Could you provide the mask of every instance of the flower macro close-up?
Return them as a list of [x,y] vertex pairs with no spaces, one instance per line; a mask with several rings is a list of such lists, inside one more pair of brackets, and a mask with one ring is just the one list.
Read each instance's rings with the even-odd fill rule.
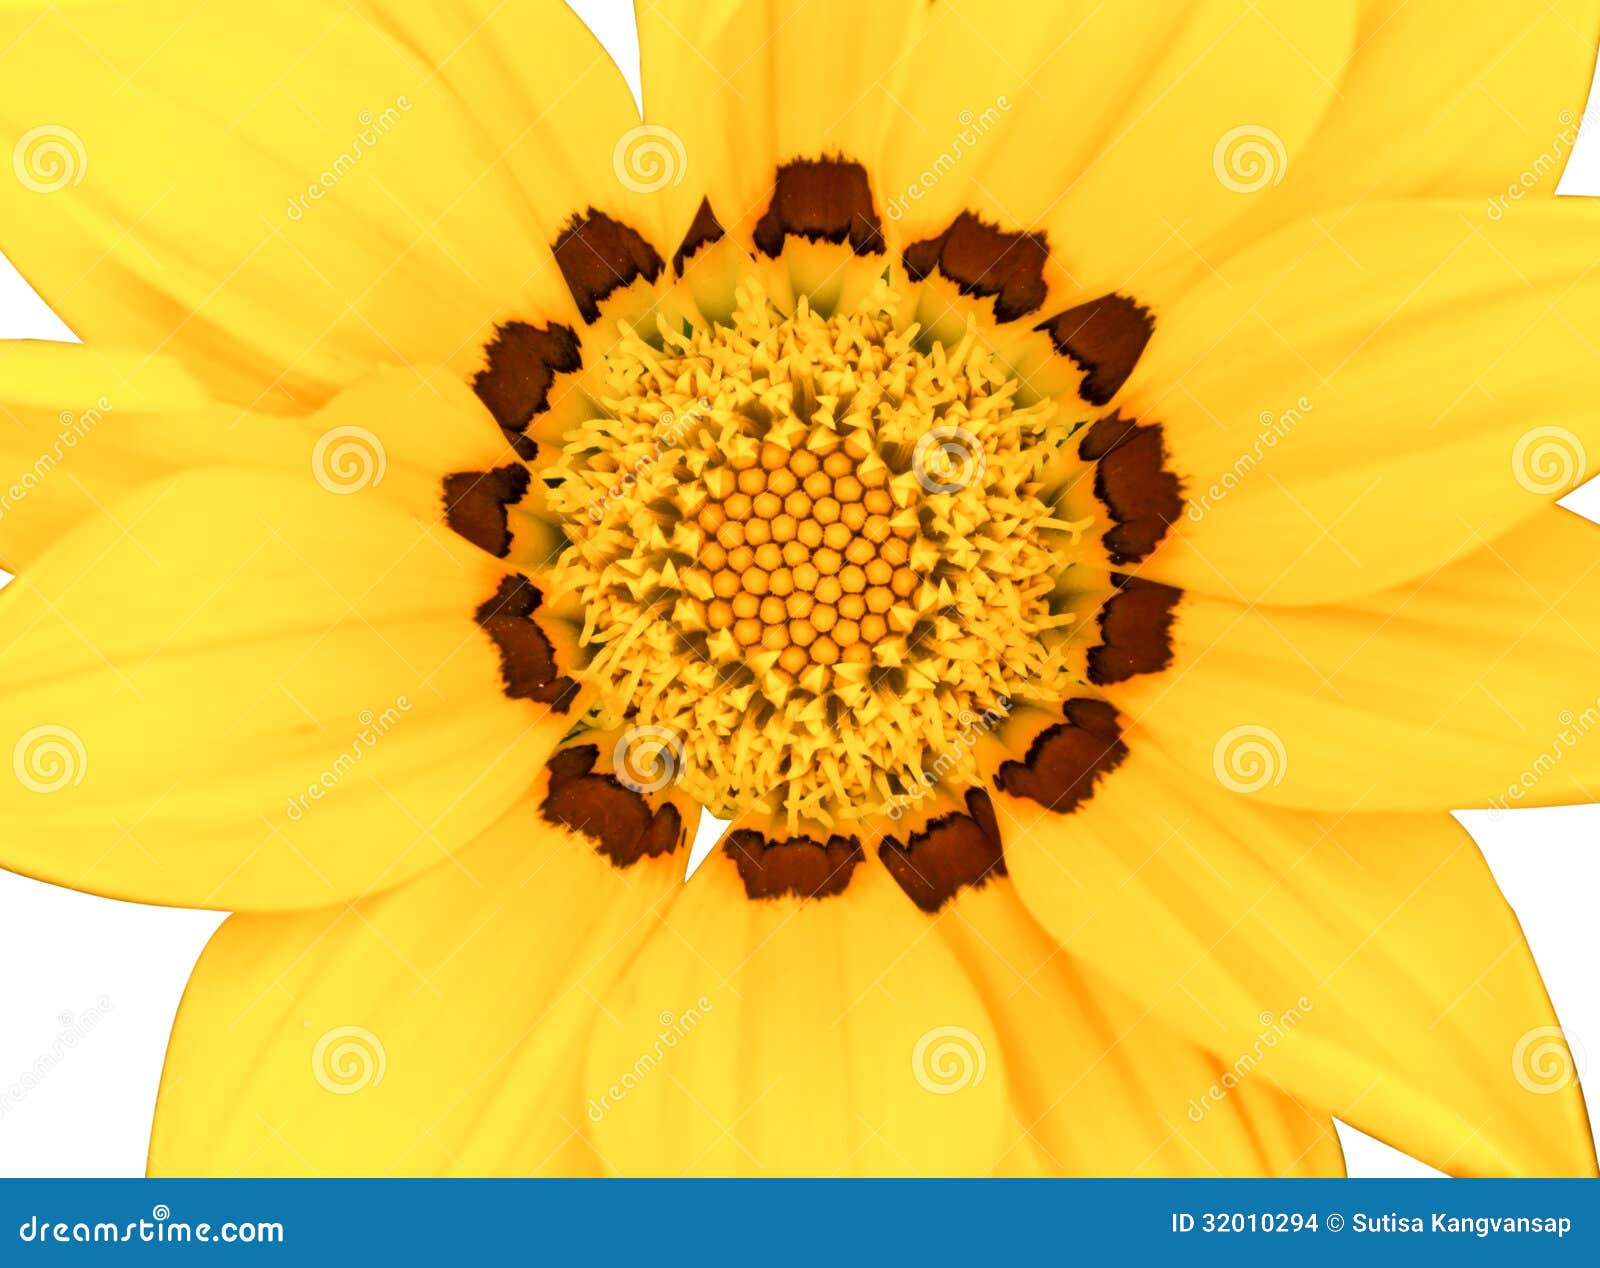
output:
[[1600,527],[1558,503],[1600,465],[1600,204],[1555,193],[1595,72],[1600,2],[1126,0],[636,0],[640,97],[582,20],[560,0],[6,2],[0,33],[0,251],[80,342],[0,341],[0,847],[4,870],[122,902],[227,912],[183,990],[159,1082],[147,1163],[154,1176],[1342,1176],[1336,1120],[1455,1176],[1594,1176],[1595,1152],[1570,1045],[1518,920],[1456,811],[1573,806],[1600,801],[1600,565]]

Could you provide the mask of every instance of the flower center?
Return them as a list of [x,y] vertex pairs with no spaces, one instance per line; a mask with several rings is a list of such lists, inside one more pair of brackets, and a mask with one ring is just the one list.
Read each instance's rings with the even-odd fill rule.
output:
[[546,478],[570,539],[555,574],[582,599],[597,699],[588,722],[676,737],[685,789],[723,819],[760,809],[791,826],[835,824],[878,812],[925,783],[930,766],[952,787],[979,783],[971,747],[956,740],[977,716],[1026,700],[1057,707],[1072,689],[1061,633],[1073,618],[1057,584],[1090,520],[1062,521],[1042,495],[1041,470],[1065,437],[1050,399],[1033,398],[969,322],[952,343],[939,340],[908,319],[902,299],[881,282],[853,309],[824,314],[802,299],[787,313],[753,282],[742,287],[730,317],[708,325],[659,323],[654,337],[627,327],[606,355],[600,411],[571,431]]
[[793,689],[858,699],[874,660],[871,647],[893,636],[903,657],[905,639],[936,601],[922,575],[937,562],[936,549],[920,535],[914,499],[903,483],[895,484],[870,432],[857,426],[843,433],[826,426],[790,428],[707,469],[700,490],[683,498],[705,537],[683,581],[692,600],[683,607],[684,620],[708,633],[707,649],[719,664],[746,663],[771,699],[782,702]]

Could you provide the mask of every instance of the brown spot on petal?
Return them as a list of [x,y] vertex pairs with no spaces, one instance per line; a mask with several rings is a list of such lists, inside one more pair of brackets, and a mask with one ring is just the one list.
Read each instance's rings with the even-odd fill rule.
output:
[[1098,406],[1106,405],[1129,378],[1154,330],[1154,319],[1148,311],[1130,298],[1112,293],[1074,307],[1044,321],[1037,329],[1047,332],[1057,351],[1071,358],[1086,375],[1078,392],[1083,399]]
[[507,507],[521,500],[530,485],[530,472],[520,464],[510,464],[487,472],[457,472],[444,477],[443,492],[447,522],[450,528],[474,544],[498,557],[505,557],[509,552],[512,536],[509,528]]
[[1088,678],[1097,685],[1116,684],[1138,674],[1156,672],[1167,667],[1172,661],[1171,631],[1174,610],[1182,592],[1178,589],[1144,579],[1113,574],[1118,589],[1101,608],[1098,619],[1102,642],[1088,653]]
[[683,240],[674,254],[672,263],[674,276],[682,276],[684,264],[701,249],[722,239],[725,231],[715,215],[707,197],[703,199]]
[[995,316],[1000,322],[1012,321],[1040,307],[1048,294],[1042,271],[1049,255],[1045,235],[1020,232],[1006,232],[987,224],[971,212],[963,211],[941,235],[909,246],[904,253],[904,264],[914,279],[921,280],[937,269],[956,283],[963,294],[995,298]]
[[1069,699],[1063,711],[1067,720],[1046,729],[1036,736],[1023,760],[1004,762],[995,776],[996,787],[1010,795],[1029,798],[1058,813],[1070,813],[1091,796],[1096,780],[1118,766],[1127,755],[1114,709],[1108,703],[1091,698]]
[[543,594],[523,576],[514,575],[503,578],[495,594],[475,611],[475,620],[494,642],[500,654],[504,692],[511,699],[530,699],[549,705],[558,712],[565,713],[579,690],[576,683],[561,673],[556,663],[554,645],[532,617],[543,602]]
[[540,812],[546,820],[591,837],[599,852],[619,867],[626,867],[647,856],[658,856],[674,852],[682,842],[682,817],[676,805],[667,801],[653,811],[645,796],[624,786],[614,776],[592,772],[599,755],[597,745],[587,744],[564,749],[551,759],[547,767],[550,785]]
[[1165,467],[1163,430],[1160,424],[1143,425],[1114,413],[1092,424],[1080,445],[1080,457],[1096,461],[1095,490],[1116,524],[1102,536],[1114,565],[1123,565],[1141,560],[1153,550],[1182,511],[1183,499],[1177,477]]
[[971,789],[966,798],[968,813],[950,813],[931,821],[923,831],[912,835],[904,846],[889,838],[880,847],[880,856],[890,874],[917,906],[928,913],[936,911],[963,887],[979,887],[992,875],[1005,875],[1001,839],[991,800],[981,789]]
[[630,284],[640,277],[654,283],[664,266],[660,255],[636,230],[592,208],[588,212],[575,217],[559,234],[552,248],[558,266],[584,320],[592,324],[599,317],[599,304],[615,291]]
[[875,211],[867,172],[860,164],[839,159],[796,160],[778,167],[772,201],[754,229],[753,240],[761,252],[775,258],[782,250],[787,235],[800,235],[813,242],[823,240],[837,244],[848,242],[857,256],[883,252],[881,223]]
[[671,802],[664,802],[656,811],[649,828],[639,842],[639,856],[655,857],[676,851],[684,839],[684,828],[682,815],[677,805]]
[[843,892],[856,865],[863,857],[861,845],[853,838],[833,834],[825,845],[803,837],[774,842],[753,829],[742,829],[731,834],[724,846],[725,851],[735,862],[748,896],[753,899],[775,898],[787,895],[809,898],[832,896]]
[[497,421],[520,457],[529,460],[537,456],[537,444],[522,434],[534,416],[548,408],[550,391],[557,374],[574,372],[582,367],[577,336],[571,328],[558,322],[542,328],[515,321],[499,325],[494,339],[486,348],[487,365],[474,376],[473,389]]

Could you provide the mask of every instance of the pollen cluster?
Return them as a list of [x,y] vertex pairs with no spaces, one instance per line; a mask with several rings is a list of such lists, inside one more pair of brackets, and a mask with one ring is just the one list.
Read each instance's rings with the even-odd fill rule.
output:
[[982,344],[975,324],[954,347],[926,337],[883,283],[850,311],[823,315],[802,301],[788,314],[749,284],[726,322],[658,321],[654,332],[627,328],[609,354],[595,414],[573,429],[545,481],[571,541],[555,569],[561,587],[577,589],[585,611],[586,678],[600,686],[592,726],[665,728],[682,740],[680,777],[690,794],[725,819],[758,809],[789,825],[831,826],[878,811],[915,783],[931,760],[958,786],[971,755],[954,742],[964,718],[1022,698],[1059,702],[1069,685],[1060,632],[1071,621],[1057,597],[1057,578],[1086,524],[1059,521],[1041,496],[1040,472],[1051,451],[1051,402],[1019,402],[1019,383]]
[[920,537],[915,505],[904,486],[891,487],[890,470],[864,432],[820,428],[801,434],[799,447],[772,437],[706,473],[703,483],[706,495],[694,518],[706,538],[683,581],[691,600],[680,613],[688,626],[706,631],[708,652],[721,664],[746,663],[778,692],[795,687],[818,696],[832,689],[856,697],[874,662],[873,649],[892,635],[901,643],[937,598],[922,577],[938,561],[935,547]]

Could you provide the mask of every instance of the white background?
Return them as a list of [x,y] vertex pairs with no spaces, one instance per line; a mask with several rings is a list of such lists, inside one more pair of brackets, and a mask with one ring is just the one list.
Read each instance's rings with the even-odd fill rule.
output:
[[[187,974],[221,914],[143,907],[90,897],[0,872],[0,1176],[141,1175],[164,1047]],[[1529,937],[1575,1054],[1600,1052],[1600,926],[1591,909],[1600,888],[1600,807],[1464,815]],[[71,335],[0,257],[0,338],[70,339]],[[627,0],[568,0],[597,32],[637,88],[637,43]],[[1427,1168],[1356,1132],[1344,1131],[1350,1174],[1376,1176],[1431,1174]],[[1561,188],[1563,192],[1600,194],[1600,134],[1581,138]],[[1600,521],[1600,480],[1569,496],[1567,504]]]

